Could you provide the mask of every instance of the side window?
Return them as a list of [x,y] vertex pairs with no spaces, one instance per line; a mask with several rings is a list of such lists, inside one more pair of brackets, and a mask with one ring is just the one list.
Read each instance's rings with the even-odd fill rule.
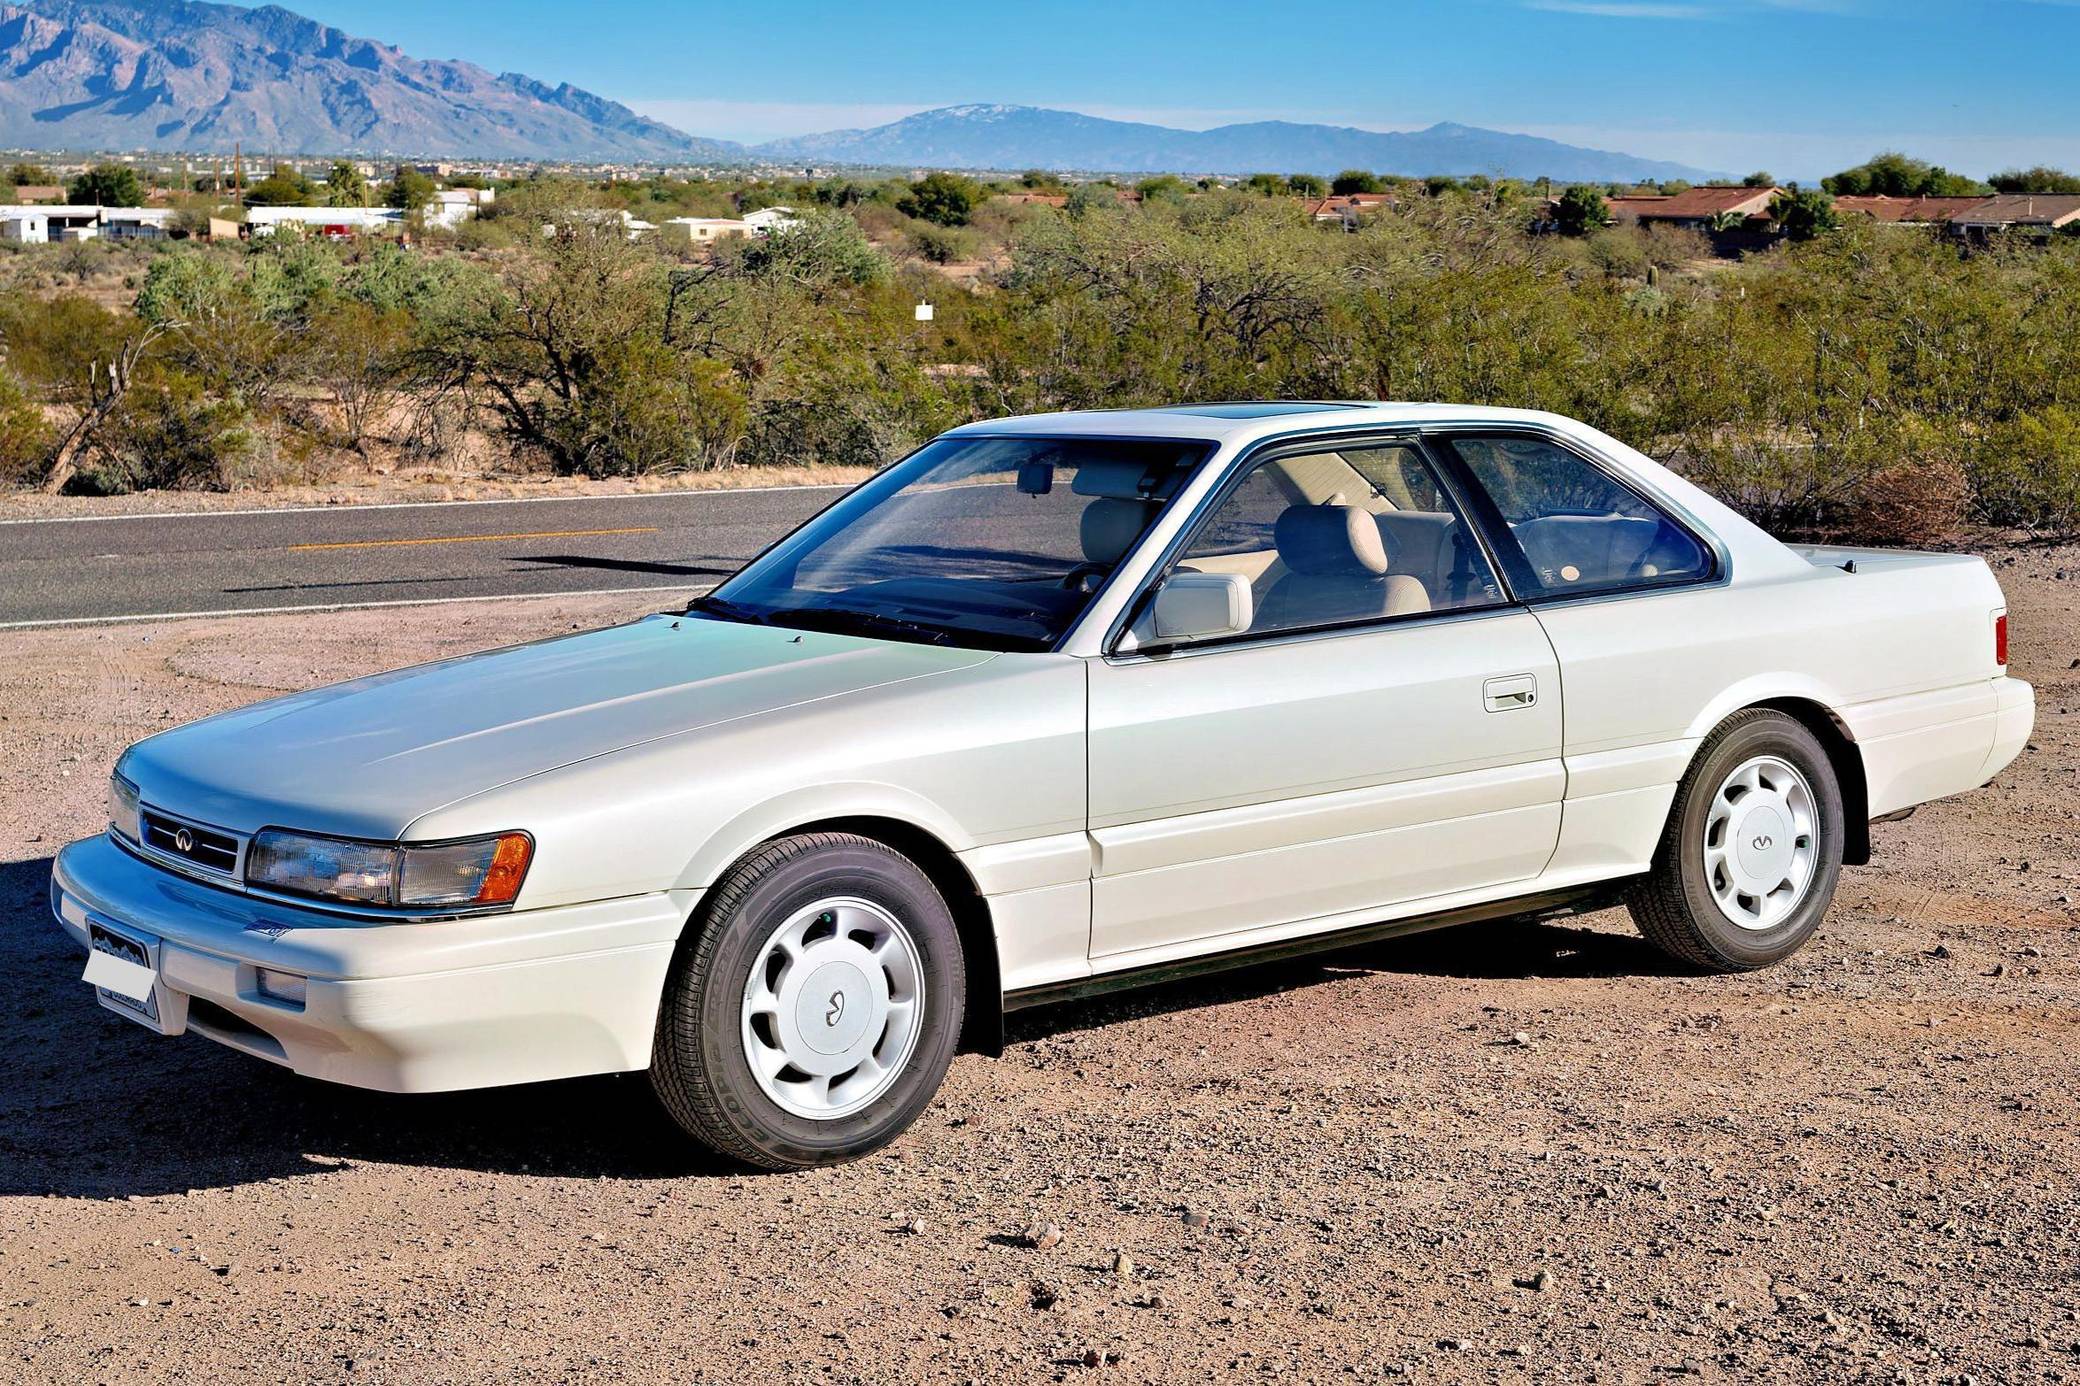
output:
[[1545,596],[1693,580],[1711,575],[1712,555],[1697,539],[1635,492],[1573,452],[1546,440],[1520,435],[1455,435],[1446,440],[1499,510]]
[[1196,529],[1177,564],[1180,569],[1244,574],[1255,595],[1251,633],[1287,631],[1493,604],[1502,600],[1501,588],[1475,537],[1420,452],[1402,444],[1375,445],[1278,456],[1255,464]]

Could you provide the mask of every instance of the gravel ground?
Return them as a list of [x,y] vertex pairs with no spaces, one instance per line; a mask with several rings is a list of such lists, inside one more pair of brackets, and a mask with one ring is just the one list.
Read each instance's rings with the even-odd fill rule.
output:
[[1790,963],[1746,977],[1695,976],[1660,961],[1614,913],[1549,926],[1478,925],[1299,963],[1015,1017],[1004,1057],[963,1056],[914,1133],[865,1162],[796,1176],[747,1176],[689,1152],[652,1108],[640,1076],[441,1097],[384,1097],[314,1084],[196,1039],[161,1041],[94,1004],[42,901],[54,846],[99,827],[106,769],[129,739],[204,712],[377,667],[634,615],[640,597],[345,613],[8,633],[0,652],[0,966],[13,992],[0,1014],[0,1379],[46,1381],[1201,1380],[1231,1377],[1992,1382],[2080,1379],[2080,1154],[2072,1051],[2080,1037],[2080,924],[2072,706],[2080,697],[2080,549],[1997,553],[2012,604],[2017,665],[2041,690],[2038,741],[1993,787],[1878,829],[1878,865],[1849,871],[1822,934]]

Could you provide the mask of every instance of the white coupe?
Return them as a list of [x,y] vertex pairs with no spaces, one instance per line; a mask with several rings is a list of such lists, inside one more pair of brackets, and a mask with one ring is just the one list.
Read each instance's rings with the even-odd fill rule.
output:
[[1785,957],[1817,929],[1843,864],[1868,860],[1871,822],[1983,783],[2017,755],[2033,727],[2033,690],[2007,675],[2003,594],[1971,556],[1786,547],[1650,459],[1583,425],[1548,414],[1430,405],[1265,402],[1016,418],[956,428],[857,488],[684,611],[274,699],[148,738],[123,753],[112,780],[110,830],[59,854],[51,899],[103,1003],[167,1035],[190,1031],[322,1080],[414,1093],[640,1069],[687,1132],[743,1162],[784,1169],[856,1156],[894,1138],[930,1100],[960,1042],[996,1046],[1008,1009],[1454,922],[1625,904],[1650,941],[1699,969],[1751,969]]

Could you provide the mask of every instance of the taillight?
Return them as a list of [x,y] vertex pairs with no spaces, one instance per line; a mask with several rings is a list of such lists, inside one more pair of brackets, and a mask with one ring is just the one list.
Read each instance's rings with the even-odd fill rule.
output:
[[1994,625],[1994,635],[1996,663],[2004,669],[2009,663],[2009,649],[2008,616],[2003,612],[1996,615]]

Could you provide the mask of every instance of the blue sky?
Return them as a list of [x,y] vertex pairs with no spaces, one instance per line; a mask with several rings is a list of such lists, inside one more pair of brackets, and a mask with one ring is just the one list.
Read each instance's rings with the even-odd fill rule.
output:
[[981,101],[1043,105],[1190,127],[1273,117],[1399,130],[1451,119],[1737,172],[1766,167],[1780,177],[1813,177],[1891,146],[1977,175],[2020,162],[2080,166],[2080,0],[1285,0],[1268,4],[1135,0],[1058,4],[997,0],[761,4],[644,0],[512,0],[464,6],[409,0],[287,0],[289,8],[424,57],[457,58],[577,84],[698,134],[746,140],[885,121],[932,106]]

